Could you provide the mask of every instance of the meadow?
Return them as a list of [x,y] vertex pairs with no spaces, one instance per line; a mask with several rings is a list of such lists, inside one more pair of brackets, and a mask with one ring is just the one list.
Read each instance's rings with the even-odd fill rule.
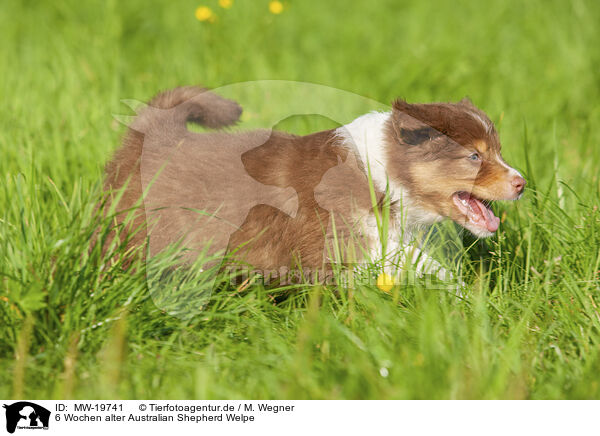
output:
[[[0,398],[241,399],[545,399],[600,398],[600,132],[594,126],[600,125],[600,3],[589,0],[475,1],[291,1],[274,6],[267,0],[144,1],[3,1],[0,7],[0,267]],[[477,241],[465,236],[464,276],[466,299],[416,283],[387,294],[368,282],[355,287],[301,286],[285,298],[273,299],[279,291],[258,285],[214,291],[203,310],[190,317],[174,316],[154,301],[143,270],[125,271],[88,249],[95,224],[93,209],[101,194],[103,168],[126,130],[118,117],[134,115],[123,99],[146,101],[159,91],[180,85],[201,84],[212,88],[258,80],[297,81],[345,91],[385,105],[400,96],[411,102],[456,101],[468,95],[497,124],[506,160],[521,171],[529,183],[521,201],[494,205],[503,222],[495,237]],[[288,114],[296,96],[248,94],[242,101],[246,111],[238,128],[267,125],[281,114]],[[329,120],[304,114],[282,120],[282,127],[303,135],[329,125]],[[337,122],[346,122],[372,108],[327,102],[326,93],[317,95]]]

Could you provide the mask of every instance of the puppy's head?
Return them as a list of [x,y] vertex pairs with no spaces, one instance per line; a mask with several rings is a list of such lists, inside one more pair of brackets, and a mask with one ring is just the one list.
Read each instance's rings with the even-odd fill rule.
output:
[[395,102],[388,127],[391,140],[387,151],[388,173],[391,179],[399,181],[408,192],[410,200],[436,218],[450,218],[472,232],[475,236],[484,237],[491,236],[499,227],[499,220],[489,206],[489,202],[497,200],[516,200],[522,195],[526,182],[521,175],[504,161],[500,153],[500,144],[497,132],[488,117],[468,100],[464,99],[458,103],[412,104],[399,100]]

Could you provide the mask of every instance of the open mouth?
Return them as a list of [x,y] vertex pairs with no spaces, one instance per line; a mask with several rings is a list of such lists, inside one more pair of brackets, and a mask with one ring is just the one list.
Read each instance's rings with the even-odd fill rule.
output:
[[475,197],[471,194],[465,191],[461,191],[454,193],[452,197],[455,204],[461,213],[466,216],[468,222],[479,229],[494,233],[499,227],[500,219],[495,216],[489,205],[485,202]]

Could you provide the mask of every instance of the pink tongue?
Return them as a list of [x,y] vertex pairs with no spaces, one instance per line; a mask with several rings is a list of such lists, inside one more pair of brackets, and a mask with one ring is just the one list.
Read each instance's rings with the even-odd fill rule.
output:
[[479,220],[483,220],[488,231],[494,232],[499,228],[500,219],[494,215],[494,213],[489,209],[480,201],[474,197],[470,197],[469,202],[474,213]]

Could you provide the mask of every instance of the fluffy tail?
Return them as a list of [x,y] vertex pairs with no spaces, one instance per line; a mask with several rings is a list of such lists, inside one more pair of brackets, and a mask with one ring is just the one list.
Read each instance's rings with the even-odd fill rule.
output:
[[[139,207],[143,191],[140,162],[146,134],[153,140],[164,138],[163,144],[170,144],[170,140],[186,133],[186,122],[191,121],[209,128],[221,128],[234,124],[239,118],[243,109],[235,102],[219,96],[213,93],[197,87],[181,87],[160,93],[141,110],[130,125],[124,137],[122,146],[115,153],[106,166],[105,192],[125,188],[116,205],[115,219],[119,223],[127,223],[125,231],[111,230],[102,244],[102,251],[106,256],[108,248],[115,237],[127,242],[128,251],[123,264],[126,268],[139,253],[132,248],[144,246],[146,239],[146,218],[144,209]],[[106,213],[115,199],[112,194],[98,204],[98,209],[102,208],[102,217],[106,217]],[[90,250],[99,242],[98,237],[101,233],[99,228],[94,234]],[[133,211],[132,221],[126,221],[129,211]]]
[[131,127],[142,132],[147,131],[148,127],[160,125],[164,128],[170,123],[175,123],[177,128],[185,128],[185,122],[194,122],[206,127],[217,129],[235,124],[239,119],[243,109],[235,101],[227,99],[199,87],[180,87],[160,93],[152,99],[144,110],[138,116]]

